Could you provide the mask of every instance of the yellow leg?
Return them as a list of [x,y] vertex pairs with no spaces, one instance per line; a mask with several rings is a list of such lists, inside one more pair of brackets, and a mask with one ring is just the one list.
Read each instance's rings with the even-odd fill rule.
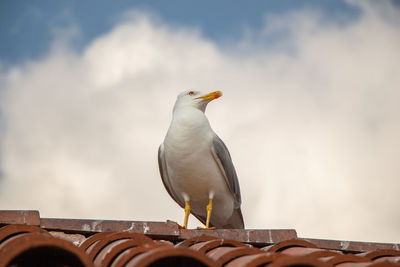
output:
[[206,206],[207,212],[206,227],[204,228],[208,229],[209,228],[209,224],[212,210],[212,199],[209,199],[209,204]]
[[187,229],[188,219],[191,209],[189,202],[186,201],[185,203],[185,207],[184,209],[185,213],[184,222],[184,228]]

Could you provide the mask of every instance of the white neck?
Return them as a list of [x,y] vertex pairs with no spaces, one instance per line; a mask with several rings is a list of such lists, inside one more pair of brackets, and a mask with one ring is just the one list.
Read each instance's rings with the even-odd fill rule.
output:
[[200,110],[196,108],[192,107],[181,107],[175,109],[173,114],[173,118],[166,137],[165,140],[168,143],[169,140],[176,144],[188,145],[197,142],[203,142],[211,139],[213,131],[212,130],[208,120],[204,113]]

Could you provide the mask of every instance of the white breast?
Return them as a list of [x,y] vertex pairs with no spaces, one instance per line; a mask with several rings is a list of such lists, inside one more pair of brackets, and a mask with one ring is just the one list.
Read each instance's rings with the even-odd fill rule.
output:
[[193,109],[183,113],[175,114],[172,122],[164,142],[165,156],[168,174],[171,184],[175,191],[182,196],[182,198],[191,203],[192,209],[198,213],[205,213],[205,207],[208,203],[209,197],[215,197],[213,214],[217,214],[222,217],[228,217],[232,214],[233,208],[233,198],[220,198],[219,196],[231,195],[223,176],[212,154],[211,149],[214,134],[204,113],[196,109]]

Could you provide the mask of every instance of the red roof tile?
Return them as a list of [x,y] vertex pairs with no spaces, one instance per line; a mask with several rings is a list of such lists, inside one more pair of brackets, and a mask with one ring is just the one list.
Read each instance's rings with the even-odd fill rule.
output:
[[218,247],[206,253],[207,256],[214,260],[222,266],[226,265],[228,263],[233,260],[244,256],[258,254],[264,254],[260,249],[248,247]]
[[279,252],[285,250],[289,248],[295,247],[310,248],[317,248],[317,246],[310,242],[304,240],[298,239],[292,239],[290,240],[285,240],[276,244],[268,246],[263,248],[264,251],[271,252]]
[[42,265],[51,266],[190,266],[225,266],[229,267],[240,266],[350,266],[400,266],[399,244],[374,243],[297,238],[295,230],[182,230],[173,222],[150,222],[95,220],[57,219],[41,218],[37,211],[0,211],[0,267],[13,265],[18,266]]
[[38,232],[23,233],[10,237],[6,240],[3,240],[0,246],[0,266],[28,266],[32,263],[32,266],[93,266],[93,264],[84,252],[72,243],[67,241],[50,236],[45,232],[41,232],[39,228]]
[[247,255],[236,258],[229,262],[224,266],[228,267],[251,267],[266,266],[276,260],[279,256],[278,254],[264,253],[258,253],[260,254]]

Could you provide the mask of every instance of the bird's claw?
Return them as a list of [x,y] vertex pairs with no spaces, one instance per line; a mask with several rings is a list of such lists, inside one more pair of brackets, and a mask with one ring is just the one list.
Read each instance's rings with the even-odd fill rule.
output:
[[187,229],[183,226],[182,226],[175,221],[171,220],[167,220],[167,223],[173,223],[177,225],[178,227],[178,229]]

